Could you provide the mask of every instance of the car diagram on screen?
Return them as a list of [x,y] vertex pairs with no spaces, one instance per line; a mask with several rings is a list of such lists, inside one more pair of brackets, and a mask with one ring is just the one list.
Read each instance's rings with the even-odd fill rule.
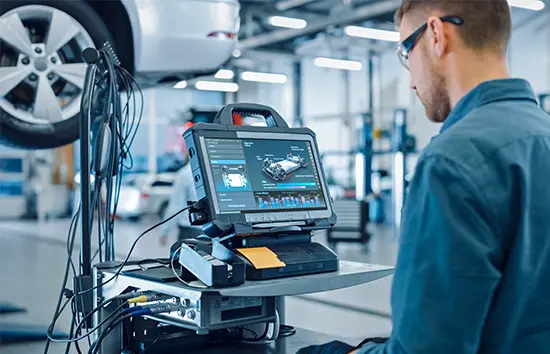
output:
[[225,187],[230,188],[246,188],[248,185],[248,180],[244,174],[244,167],[240,166],[232,168],[226,166],[221,167],[222,173],[222,179]]
[[275,161],[271,159],[267,158],[263,161],[263,166],[262,170],[270,177],[277,181],[282,181],[289,177],[290,175],[298,170],[307,166],[307,163],[305,159],[299,156],[294,155],[290,152],[284,160],[280,161]]

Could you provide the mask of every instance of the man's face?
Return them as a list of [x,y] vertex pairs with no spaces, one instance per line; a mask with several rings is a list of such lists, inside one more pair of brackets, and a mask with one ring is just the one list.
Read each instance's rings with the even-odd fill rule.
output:
[[[426,110],[426,114],[431,121],[439,123],[444,121],[451,112],[451,106],[449,97],[446,88],[446,82],[443,72],[444,64],[432,48],[434,35],[429,28],[418,37],[416,42],[409,54],[408,64],[408,68],[411,78],[410,86],[416,93]],[[420,22],[414,18],[405,16],[401,24],[400,29],[401,40],[405,39],[425,23]]]

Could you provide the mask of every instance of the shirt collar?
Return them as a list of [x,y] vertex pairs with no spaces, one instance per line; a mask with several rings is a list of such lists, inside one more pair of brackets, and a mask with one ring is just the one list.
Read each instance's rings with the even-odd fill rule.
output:
[[473,110],[484,105],[497,101],[510,100],[530,100],[537,104],[536,97],[530,84],[526,81],[522,79],[500,79],[498,80],[484,82],[480,84],[463,97],[456,105],[445,121],[440,132],[444,131],[459,121]]

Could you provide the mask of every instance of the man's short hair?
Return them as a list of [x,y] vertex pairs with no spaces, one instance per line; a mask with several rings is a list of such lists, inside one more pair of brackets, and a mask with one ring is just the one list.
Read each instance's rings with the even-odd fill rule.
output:
[[512,29],[510,8],[507,0],[441,0],[437,1],[431,0],[404,0],[397,12],[395,16],[396,25],[400,25],[405,15],[428,15],[433,11],[439,11],[448,16],[458,16],[464,20],[464,24],[459,26],[458,30],[465,45],[475,50],[482,50],[491,49],[499,51],[503,54],[506,52],[510,38]]

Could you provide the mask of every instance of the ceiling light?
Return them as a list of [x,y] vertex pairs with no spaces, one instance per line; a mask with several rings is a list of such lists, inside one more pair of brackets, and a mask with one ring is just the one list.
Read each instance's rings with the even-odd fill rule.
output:
[[239,87],[238,84],[234,83],[227,82],[205,81],[198,81],[195,85],[195,87],[199,90],[213,91],[230,92],[234,92],[238,91]]
[[545,8],[545,4],[543,1],[537,0],[508,0],[509,5],[512,6],[516,7],[535,11],[539,11]]
[[273,26],[288,28],[297,29],[302,29],[306,27],[308,22],[302,19],[277,16],[273,16],[269,18],[269,23]]
[[172,87],[178,89],[183,89],[187,87],[187,82],[185,81],[181,81],[179,82]]
[[357,61],[344,60],[321,57],[319,57],[314,60],[314,64],[319,67],[331,68],[338,69],[347,70],[358,71],[362,69],[362,63]]
[[260,82],[269,83],[276,83],[283,84],[287,82],[287,76],[283,74],[276,74],[268,73],[254,72],[246,71],[241,74],[241,78],[246,81]]
[[215,78],[218,79],[231,79],[234,77],[234,73],[232,70],[222,69],[215,74]]
[[345,33],[349,36],[370,39],[387,41],[396,42],[400,42],[400,36],[399,32],[383,30],[354,26],[346,26],[345,29]]

